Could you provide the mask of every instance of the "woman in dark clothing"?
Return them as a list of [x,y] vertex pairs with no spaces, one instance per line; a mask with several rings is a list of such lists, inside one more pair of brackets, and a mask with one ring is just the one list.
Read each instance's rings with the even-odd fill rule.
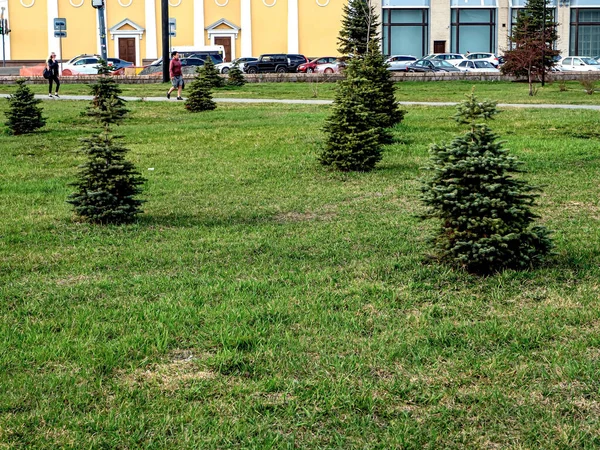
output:
[[49,97],[53,98],[52,92],[53,82],[57,83],[56,84],[55,96],[59,98],[58,91],[60,86],[59,75],[59,64],[56,60],[56,56],[54,52],[52,52],[47,61],[47,69],[51,71],[51,76],[49,79]]

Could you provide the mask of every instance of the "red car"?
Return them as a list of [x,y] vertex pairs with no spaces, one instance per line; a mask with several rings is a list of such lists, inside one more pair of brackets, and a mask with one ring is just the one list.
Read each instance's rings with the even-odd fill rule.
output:
[[333,63],[337,61],[337,57],[320,57],[309,62],[298,65],[297,71],[303,73],[311,73],[315,72],[316,66],[320,64]]

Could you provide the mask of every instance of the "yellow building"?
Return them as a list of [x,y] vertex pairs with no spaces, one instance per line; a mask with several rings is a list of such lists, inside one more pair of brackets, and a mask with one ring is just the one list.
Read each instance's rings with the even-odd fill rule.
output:
[[[171,38],[171,47],[221,45],[226,48],[226,60],[242,56],[255,56],[265,53],[299,53],[312,57],[337,54],[337,41],[342,15],[342,6],[348,0],[168,0],[170,18],[175,19],[175,36]],[[82,53],[100,53],[100,43],[97,10],[92,7],[90,0],[0,0],[0,8],[4,8],[4,16],[9,22],[11,32],[4,37],[4,56],[7,61],[42,61],[51,52],[56,52],[59,58],[65,60]],[[133,61],[137,64],[162,56],[161,25],[161,0],[105,0],[105,16],[108,56]],[[54,18],[66,19],[66,38],[55,38]]]

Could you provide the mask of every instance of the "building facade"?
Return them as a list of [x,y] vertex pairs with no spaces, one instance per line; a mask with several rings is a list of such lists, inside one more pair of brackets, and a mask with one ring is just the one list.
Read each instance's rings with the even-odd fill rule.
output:
[[[228,60],[241,56],[254,56],[270,52],[299,53],[312,57],[337,54],[337,39],[342,16],[342,8],[347,0],[168,0],[170,17],[175,21],[175,35],[171,39],[171,46],[189,46],[224,45]],[[421,56],[434,52],[465,52],[486,51],[502,54],[509,46],[509,34],[519,9],[524,7],[526,0],[371,0],[380,15],[383,53]],[[53,50],[64,60],[83,53],[101,53],[97,13],[89,0],[0,0],[0,5],[12,31],[5,36],[0,55],[10,61],[41,61]],[[161,0],[106,0],[105,18],[109,56],[133,61],[138,65],[161,56]],[[600,56],[600,0],[553,0],[551,7],[559,24],[557,45],[562,54]],[[54,18],[65,18],[67,23],[67,36],[61,39],[54,36]]]

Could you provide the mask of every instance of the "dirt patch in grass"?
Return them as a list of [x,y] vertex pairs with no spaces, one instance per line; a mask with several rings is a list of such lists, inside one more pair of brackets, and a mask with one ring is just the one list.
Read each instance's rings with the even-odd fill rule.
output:
[[123,373],[121,377],[125,385],[134,388],[150,385],[154,385],[165,391],[175,391],[181,386],[194,381],[212,379],[218,375],[210,370],[199,370],[197,362],[205,357],[205,355],[196,355],[188,350],[176,350],[169,355],[169,358],[163,363],[154,364],[144,369],[137,369],[133,373],[127,374]]

